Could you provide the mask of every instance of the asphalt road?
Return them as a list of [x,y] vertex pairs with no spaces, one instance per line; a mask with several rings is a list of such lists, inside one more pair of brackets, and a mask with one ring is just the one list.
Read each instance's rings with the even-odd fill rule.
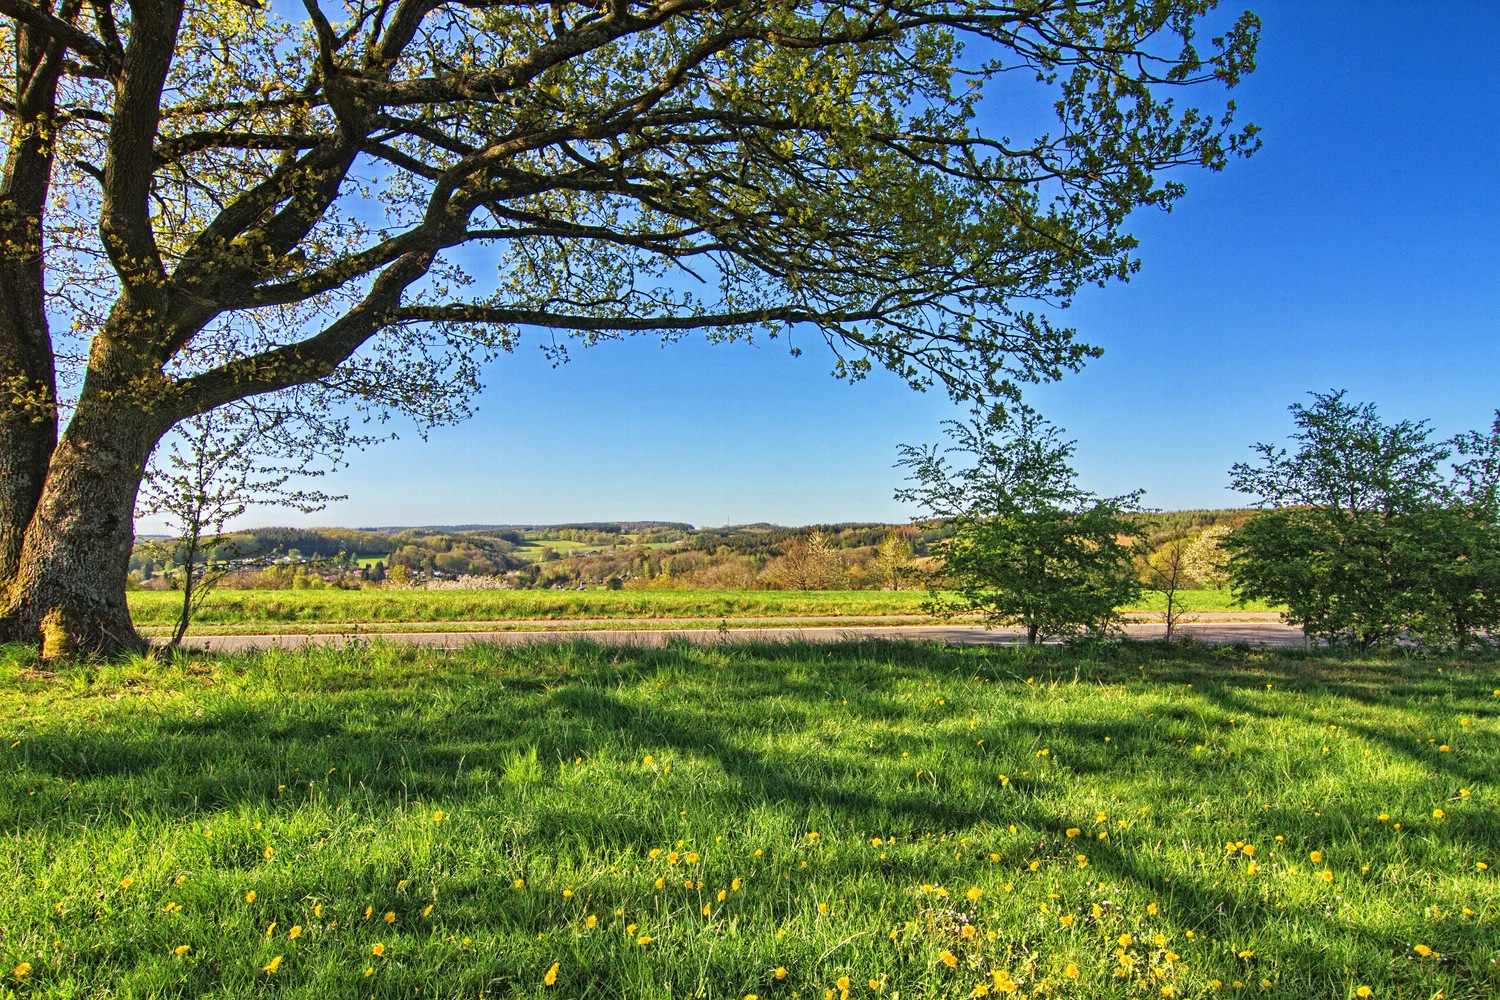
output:
[[[1011,627],[986,628],[980,625],[924,625],[785,627],[710,629],[590,629],[507,631],[407,632],[266,635],[188,636],[183,644],[190,648],[228,652],[270,648],[293,649],[314,645],[330,645],[340,649],[376,640],[445,649],[476,643],[516,645],[553,642],[592,641],[606,644],[660,646],[672,638],[698,643],[739,642],[835,642],[874,638],[888,638],[963,644],[1012,644],[1024,641],[1024,630]],[[1210,644],[1244,644],[1280,647],[1300,646],[1305,642],[1302,629],[1271,621],[1222,621],[1184,624],[1180,630]],[[1133,639],[1159,639],[1164,635],[1161,624],[1127,624],[1126,633]]]

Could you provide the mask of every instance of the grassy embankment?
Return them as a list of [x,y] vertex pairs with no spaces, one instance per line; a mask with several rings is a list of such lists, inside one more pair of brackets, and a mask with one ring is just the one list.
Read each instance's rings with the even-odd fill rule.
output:
[[[921,618],[927,595],[920,591],[791,592],[787,591],[460,591],[382,590],[351,591],[333,590],[210,592],[194,621],[194,632],[209,632],[228,628],[329,625],[353,623],[483,623],[486,628],[511,623],[583,620],[627,622],[634,619],[656,628],[666,625],[700,626],[762,618],[791,618],[844,623],[895,618]],[[174,621],[182,600],[179,593],[142,591],[129,594],[133,616],[141,627],[167,626]],[[1241,610],[1264,611],[1267,605],[1235,606],[1228,591],[1193,591],[1187,596],[1187,607],[1208,614]],[[1161,601],[1149,594],[1137,611],[1160,611]]]
[[1494,661],[1361,659],[1137,646],[1078,652],[869,643],[834,647],[742,645],[631,650],[572,645],[443,653],[379,645],[352,655],[328,650],[39,671],[23,652],[0,653],[1,991],[28,998],[89,996],[510,997],[908,998],[1013,993],[1045,998],[1274,997],[1490,999],[1500,993],[1500,695]]

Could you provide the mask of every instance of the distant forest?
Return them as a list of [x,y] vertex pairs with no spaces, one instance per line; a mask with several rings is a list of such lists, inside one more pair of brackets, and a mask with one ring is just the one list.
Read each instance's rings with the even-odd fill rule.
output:
[[[365,529],[329,528],[257,528],[233,533],[208,549],[204,557],[229,570],[219,587],[257,589],[400,587],[544,589],[610,588],[615,589],[811,590],[920,589],[941,582],[932,547],[947,534],[944,525],[858,523],[792,527],[758,524],[700,528],[677,522],[636,521],[538,525],[478,525]],[[1143,579],[1151,556],[1184,539],[1189,586],[1222,586],[1223,565],[1217,542],[1257,512],[1245,510],[1195,510],[1134,515]],[[177,587],[183,548],[175,539],[139,539],[131,563],[133,585],[151,590]]]

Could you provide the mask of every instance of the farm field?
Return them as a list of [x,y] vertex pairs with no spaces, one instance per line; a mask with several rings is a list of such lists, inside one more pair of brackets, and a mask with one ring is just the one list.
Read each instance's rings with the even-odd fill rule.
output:
[[25,650],[0,649],[0,857],[7,885],[0,897],[0,989],[20,997],[126,996],[800,998],[1049,997],[1488,998],[1500,994],[1500,672],[1492,659],[1319,656],[1136,644],[1081,651],[888,643],[615,648],[582,644],[437,652],[378,643],[356,654],[325,650],[42,669]]
[[[356,623],[547,623],[561,621],[642,621],[656,628],[672,624],[715,624],[726,619],[796,618],[817,621],[880,620],[894,617],[924,618],[925,591],[522,591],[326,590],[210,591],[194,621],[194,630]],[[128,594],[134,620],[142,627],[164,627],[174,622],[182,601],[179,593],[138,591]],[[1265,604],[1234,605],[1228,591],[1189,591],[1186,605],[1205,614],[1271,610]],[[1148,595],[1137,611],[1160,611],[1160,600]]]

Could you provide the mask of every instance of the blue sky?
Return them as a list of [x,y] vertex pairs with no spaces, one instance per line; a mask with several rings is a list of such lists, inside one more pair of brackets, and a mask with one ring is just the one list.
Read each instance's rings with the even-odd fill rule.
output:
[[[1078,440],[1077,466],[1087,487],[1109,494],[1144,487],[1148,505],[1168,509],[1242,504],[1227,488],[1227,469],[1257,440],[1280,440],[1291,426],[1285,408],[1309,391],[1343,387],[1390,418],[1429,418],[1440,435],[1488,425],[1500,399],[1500,83],[1493,56],[1500,47],[1500,4],[1482,0],[1431,5],[1276,0],[1248,3],[1265,21],[1258,69],[1234,94],[1244,118],[1263,126],[1264,149],[1220,174],[1183,173],[1190,192],[1171,214],[1143,213],[1133,221],[1146,267],[1130,284],[1087,292],[1065,318],[1107,353],[1076,376],[1030,391],[1029,400]],[[254,511],[246,523],[381,525],[668,519],[698,524],[904,520],[916,512],[894,502],[896,444],[938,440],[940,421],[960,413],[940,394],[916,394],[885,374],[851,387],[827,376],[832,358],[812,344],[800,358],[789,357],[781,339],[758,347],[639,340],[576,351],[570,364],[552,369],[532,341],[490,366],[476,417],[460,425],[378,446],[321,486],[350,498],[306,519],[280,511]]]

